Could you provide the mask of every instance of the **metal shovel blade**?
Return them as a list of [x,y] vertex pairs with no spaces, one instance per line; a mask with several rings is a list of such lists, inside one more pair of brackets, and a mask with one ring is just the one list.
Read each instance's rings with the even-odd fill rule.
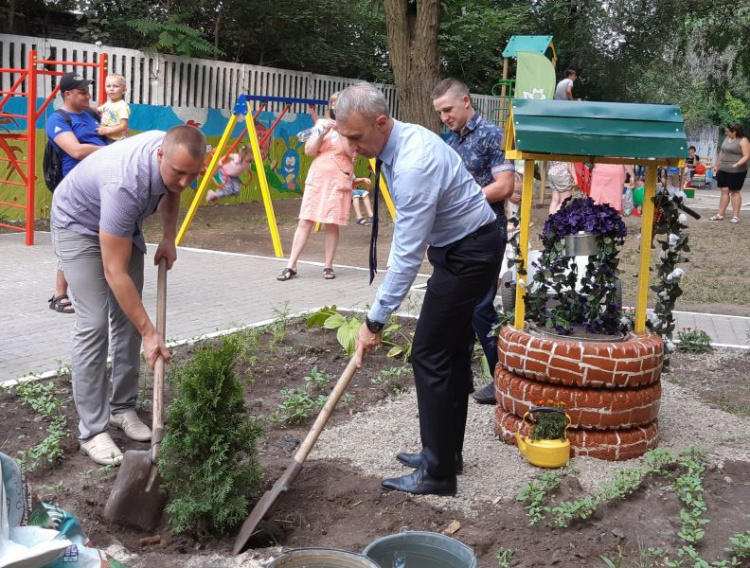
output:
[[[164,404],[165,360],[159,355],[154,368],[154,381],[153,392],[151,449],[142,451],[127,451],[124,455],[115,484],[104,510],[104,517],[109,522],[145,531],[152,531],[159,523],[168,499],[166,492],[160,491],[161,481],[157,467],[160,444],[164,436]],[[166,272],[166,260],[162,259],[159,263],[157,285],[157,308],[156,327],[159,334],[165,338],[166,316]]]
[[159,523],[168,499],[167,493],[160,491],[161,483],[161,478],[158,474],[157,467],[153,462],[151,450],[125,452],[115,484],[104,509],[104,517],[109,522],[148,532],[153,531]]
[[310,431],[283,474],[274,485],[271,490],[265,492],[243,524],[234,545],[233,554],[239,554],[254,533],[257,526],[264,518],[271,514],[273,507],[281,494],[285,493],[300,471],[304,462],[312,449],[336,405],[348,386],[356,370],[356,363],[354,357],[352,357],[320,412]]

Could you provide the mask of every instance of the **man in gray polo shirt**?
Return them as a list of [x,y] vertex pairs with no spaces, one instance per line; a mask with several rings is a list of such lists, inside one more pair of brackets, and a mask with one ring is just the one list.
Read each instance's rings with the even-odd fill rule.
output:
[[[121,428],[129,438],[140,441],[150,441],[151,431],[137,416],[135,409],[138,392],[141,340],[146,357],[153,368],[159,354],[169,361],[170,354],[141,302],[146,247],[141,228],[143,220],[159,209],[163,223],[163,235],[154,257],[155,265],[164,257],[170,269],[176,258],[175,241],[180,195],[199,175],[205,156],[205,137],[194,127],[179,125],[166,132],[150,131],[106,147],[80,163],[61,183],[55,191],[51,213],[53,248],[63,266],[76,306],[76,320],[72,359],[73,396],[79,416],[81,451],[100,465],[119,465],[123,455],[107,432],[108,425]],[[113,392],[110,401],[106,365],[110,336],[111,340]]]

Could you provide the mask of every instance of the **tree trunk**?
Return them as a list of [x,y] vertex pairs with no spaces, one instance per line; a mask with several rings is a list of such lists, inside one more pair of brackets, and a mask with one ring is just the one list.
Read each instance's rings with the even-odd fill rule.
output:
[[439,60],[437,44],[440,14],[440,0],[416,0],[415,4],[407,0],[384,0],[384,4],[390,60],[393,71],[400,107],[400,117],[405,121],[422,125],[436,132],[440,129],[440,121],[432,106],[431,91],[439,79]]

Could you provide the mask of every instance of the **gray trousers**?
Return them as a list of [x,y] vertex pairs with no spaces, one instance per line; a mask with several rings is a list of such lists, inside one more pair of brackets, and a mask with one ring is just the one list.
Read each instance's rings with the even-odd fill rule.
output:
[[[85,440],[107,430],[110,413],[115,414],[135,409],[139,387],[141,335],[119,306],[105,278],[99,238],[84,236],[64,228],[52,226],[52,240],[54,252],[62,264],[75,307],[75,329],[72,358],[72,380],[74,400],[79,417],[79,438]],[[140,296],[143,287],[144,253],[133,247],[128,271]],[[112,395],[109,401],[109,383],[107,379],[107,359],[111,333]]]

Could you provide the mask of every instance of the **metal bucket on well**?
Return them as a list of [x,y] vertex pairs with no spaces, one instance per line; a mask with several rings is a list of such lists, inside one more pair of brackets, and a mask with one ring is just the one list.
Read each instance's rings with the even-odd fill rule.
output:
[[268,568],[380,568],[375,562],[361,554],[341,550],[317,548],[306,548],[289,551],[277,558],[270,564]]
[[599,250],[596,240],[596,235],[584,231],[580,231],[574,234],[568,235],[564,238],[565,256],[587,256],[596,255],[599,251]]
[[380,538],[369,545],[364,551],[364,555],[375,561],[382,568],[476,568],[478,564],[476,557],[472,549],[460,542],[450,537],[438,533],[415,531],[409,531]]

